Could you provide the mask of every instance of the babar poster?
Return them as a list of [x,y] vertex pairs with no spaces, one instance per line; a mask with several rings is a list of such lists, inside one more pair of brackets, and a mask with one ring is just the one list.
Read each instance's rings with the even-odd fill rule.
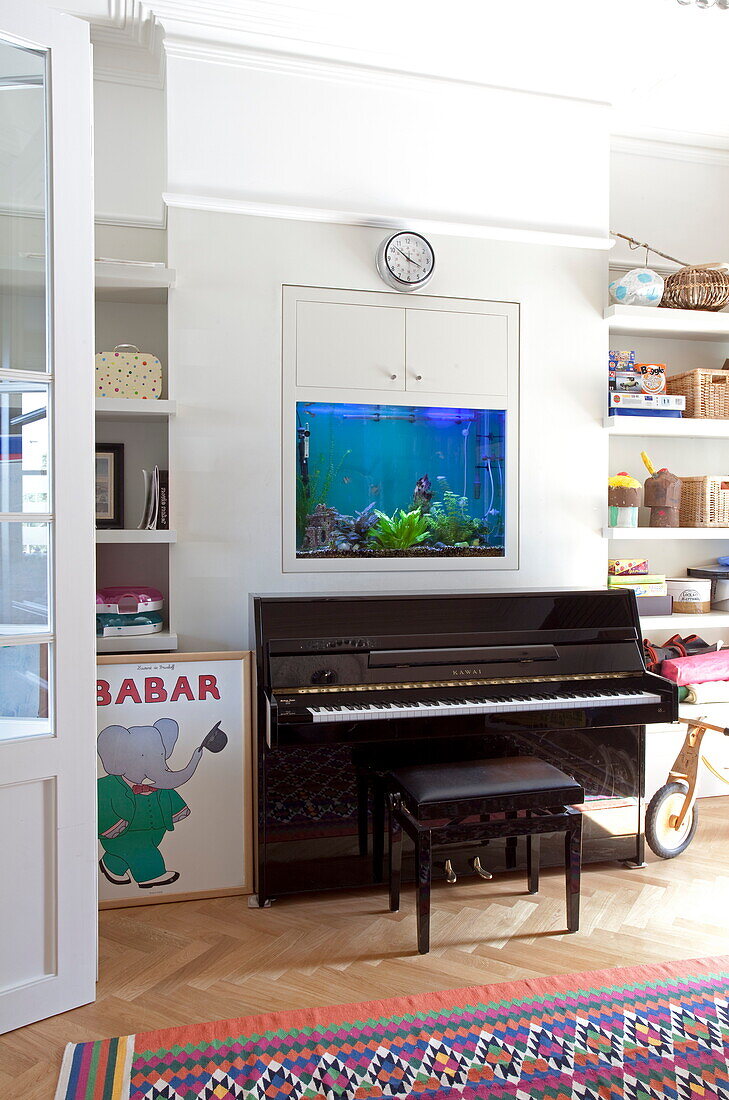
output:
[[221,653],[149,657],[100,658],[97,671],[99,902],[142,902],[156,896],[248,892],[250,859],[246,814],[250,816],[248,724],[245,719],[248,702],[249,654]]

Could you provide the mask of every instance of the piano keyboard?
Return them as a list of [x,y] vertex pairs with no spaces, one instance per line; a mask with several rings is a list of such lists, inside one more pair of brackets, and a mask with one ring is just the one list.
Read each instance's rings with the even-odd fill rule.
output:
[[470,698],[401,703],[396,702],[334,706],[321,706],[307,708],[314,722],[346,722],[387,718],[418,718],[430,715],[469,715],[514,713],[555,709],[561,710],[588,707],[614,706],[656,703],[662,702],[660,695],[638,690],[607,690],[600,691],[554,694],[540,693],[519,697],[495,696],[488,698]]

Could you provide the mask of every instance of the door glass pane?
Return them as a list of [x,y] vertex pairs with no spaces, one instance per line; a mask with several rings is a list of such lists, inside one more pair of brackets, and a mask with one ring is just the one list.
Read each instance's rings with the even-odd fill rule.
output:
[[50,528],[48,523],[29,522],[0,522],[0,634],[24,634],[49,631],[49,546]]
[[48,464],[49,452],[49,434],[47,413],[48,399],[48,388],[45,384],[23,383],[16,381],[0,381],[0,512],[23,513],[47,513],[51,511]]
[[0,646],[0,741],[46,734],[51,731],[51,721],[49,713],[50,665],[50,644],[44,643],[39,645]]
[[0,369],[47,371],[46,308],[46,116],[45,55],[0,41],[0,212]]

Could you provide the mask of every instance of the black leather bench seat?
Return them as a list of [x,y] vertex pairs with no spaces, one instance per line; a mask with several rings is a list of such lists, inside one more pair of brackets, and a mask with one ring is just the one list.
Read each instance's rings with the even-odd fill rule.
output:
[[514,794],[560,792],[559,802],[566,805],[581,803],[584,797],[584,789],[569,776],[549,763],[532,756],[520,756],[442,764],[417,765],[393,770],[391,774],[397,784],[419,804],[476,799],[507,797]]

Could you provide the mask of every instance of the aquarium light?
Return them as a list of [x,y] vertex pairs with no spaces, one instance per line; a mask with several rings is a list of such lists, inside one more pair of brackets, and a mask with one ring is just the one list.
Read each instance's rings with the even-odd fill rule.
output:
[[502,412],[500,410],[462,409],[455,408],[365,405],[302,403],[302,409],[312,418],[318,415],[334,415],[341,419],[378,421],[394,420],[415,422],[419,420],[433,420],[454,423],[473,423],[481,413]]

